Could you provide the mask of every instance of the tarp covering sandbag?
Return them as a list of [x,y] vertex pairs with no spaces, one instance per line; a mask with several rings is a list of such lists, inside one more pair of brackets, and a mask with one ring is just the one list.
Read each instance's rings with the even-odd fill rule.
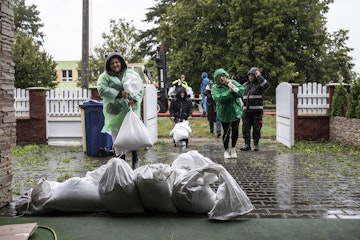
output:
[[163,212],[175,213],[178,211],[172,201],[172,190],[176,175],[172,168],[167,164],[150,164],[148,165],[142,166],[134,171],[136,185],[139,191],[141,198],[142,203],[144,207],[148,210],[152,211]]
[[134,172],[126,161],[120,158],[115,157],[110,159],[106,165],[105,170],[99,178],[99,187],[98,189],[100,197],[101,202],[107,210],[117,213],[138,213],[144,211],[135,183],[134,178]]

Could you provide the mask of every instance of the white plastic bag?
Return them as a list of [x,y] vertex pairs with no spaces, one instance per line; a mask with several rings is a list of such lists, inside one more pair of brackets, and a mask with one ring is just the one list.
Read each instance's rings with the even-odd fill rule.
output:
[[177,211],[175,206],[172,201],[172,188],[174,183],[175,177],[175,173],[168,164],[151,164],[149,165],[141,166],[134,171],[136,185],[139,191],[141,198],[143,204],[145,208],[151,211],[165,212],[176,213]]
[[149,147],[153,146],[152,140],[146,127],[144,124],[132,109],[130,107],[130,111],[126,115],[121,126],[118,134],[115,140],[114,145],[115,149],[117,147],[122,149],[133,150],[137,150],[143,147]]
[[98,191],[98,184],[93,179],[85,177],[84,178],[74,177],[60,183],[58,182],[50,181],[46,180],[38,184],[32,191],[31,196],[31,200],[34,205],[37,209],[41,208],[48,209],[68,211],[100,211],[105,210],[101,203]]
[[176,207],[181,211],[197,213],[206,213],[210,211],[213,207],[215,203],[216,195],[209,185],[214,182],[206,180],[211,180],[211,178],[204,178],[204,172],[201,168],[199,169],[192,170],[180,175],[176,180],[173,189],[173,201]]
[[239,216],[247,213],[253,210],[254,208],[250,200],[246,194],[241,188],[235,180],[226,169],[222,166],[218,164],[212,164],[203,168],[204,171],[209,171],[211,172],[215,171],[219,173],[220,184],[218,187],[216,194],[216,199],[215,204],[213,208],[208,214],[210,219],[223,220],[228,220]]
[[184,139],[188,139],[192,130],[190,127],[189,122],[190,121],[184,121],[182,122],[176,123],[174,127],[169,134],[169,136],[173,136],[175,143],[177,143],[182,140]]
[[131,70],[127,70],[125,74],[125,79],[123,85],[124,89],[131,97],[135,97],[138,93],[139,94],[143,87],[143,82],[138,73],[135,72]]
[[107,210],[118,213],[138,213],[144,211],[135,183],[134,179],[134,174],[128,163],[122,159],[114,157],[115,158],[110,159],[106,165],[106,169],[100,177],[99,180],[99,190],[100,198],[101,202]]

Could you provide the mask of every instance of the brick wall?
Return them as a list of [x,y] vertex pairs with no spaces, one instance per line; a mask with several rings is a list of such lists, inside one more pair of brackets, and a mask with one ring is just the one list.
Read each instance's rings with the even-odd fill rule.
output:
[[349,118],[343,117],[331,117],[330,120],[330,140],[343,143],[347,145],[351,145],[360,148],[360,119]]
[[304,116],[298,115],[297,118],[297,123],[295,126],[295,140],[306,140],[310,141],[329,140],[329,117],[327,116]]
[[47,88],[37,87],[33,88],[29,88],[29,114],[31,116],[27,119],[17,119],[16,133],[17,137],[17,144],[32,143],[47,144],[46,135],[46,94],[48,90]]
[[12,201],[11,186],[12,179],[11,168],[11,147],[15,146],[16,142],[16,123],[14,107],[14,97],[13,93],[14,87],[14,74],[13,51],[13,46],[14,36],[12,0],[0,0],[0,20],[1,18],[0,27],[0,137],[0,207],[3,207]]

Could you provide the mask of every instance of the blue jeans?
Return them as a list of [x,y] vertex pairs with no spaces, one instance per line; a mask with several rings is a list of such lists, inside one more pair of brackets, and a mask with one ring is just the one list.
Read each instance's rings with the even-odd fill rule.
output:
[[201,102],[202,106],[203,114],[207,112],[207,97],[204,95],[202,95],[202,99]]
[[[217,116],[216,117],[216,131],[217,133],[221,133],[221,129],[222,129],[220,120],[219,120]],[[213,133],[214,131],[214,122],[211,122],[209,123],[210,127],[210,132]]]

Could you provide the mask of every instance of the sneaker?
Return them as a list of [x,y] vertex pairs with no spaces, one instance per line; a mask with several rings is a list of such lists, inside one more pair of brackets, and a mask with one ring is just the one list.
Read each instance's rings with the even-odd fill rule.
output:
[[254,151],[259,151],[259,145],[254,145]]
[[219,138],[221,136],[221,132],[217,132],[217,137]]
[[230,152],[231,158],[237,158],[237,155],[235,147],[234,147],[230,149]]
[[252,148],[248,145],[243,146],[245,147],[240,148],[241,151],[250,151],[251,149]]
[[227,159],[231,158],[230,150],[228,149],[226,150],[225,150],[224,154],[224,158]]

